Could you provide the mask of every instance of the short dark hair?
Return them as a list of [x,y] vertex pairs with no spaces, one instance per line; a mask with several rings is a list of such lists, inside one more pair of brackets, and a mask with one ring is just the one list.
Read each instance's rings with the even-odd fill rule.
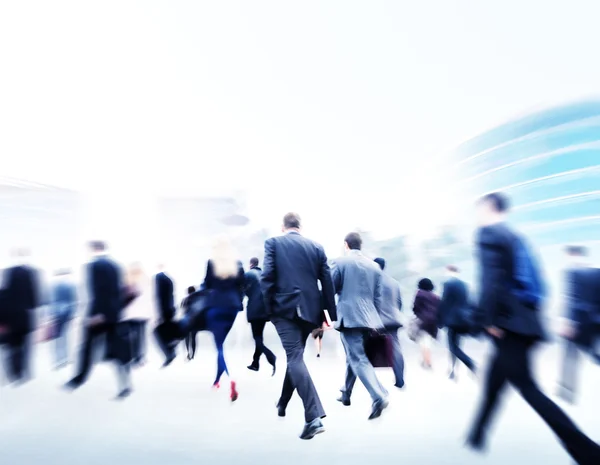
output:
[[432,291],[434,290],[434,286],[432,282],[429,278],[422,278],[418,283],[418,288],[419,290],[428,291]]
[[285,229],[299,229],[301,226],[301,219],[299,214],[293,212],[289,212],[284,216],[283,221],[283,225]]
[[459,272],[459,268],[457,266],[453,265],[449,265],[445,268],[450,272],[457,273]]
[[362,239],[359,233],[357,232],[352,232],[348,234],[347,234],[344,240],[348,246],[349,250],[361,250],[362,244]]
[[584,246],[571,245],[566,247],[566,252],[568,255],[575,256],[583,257],[588,255],[588,249]]
[[196,292],[196,288],[193,286],[189,286],[187,290],[188,294],[188,295],[192,294]]
[[378,257],[374,259],[374,262],[378,264],[380,266],[381,270],[384,270],[386,265],[386,263],[385,259],[381,258],[382,257]]
[[250,260],[250,266],[255,267],[257,267],[259,264],[259,259],[255,257],[252,257]]
[[105,242],[97,240],[93,241],[90,241],[89,246],[93,251],[97,252],[101,252],[105,251],[107,247]]
[[507,212],[510,206],[510,202],[508,198],[505,194],[499,192],[495,192],[486,195],[481,198],[479,202],[482,203],[489,203],[496,212],[501,213]]

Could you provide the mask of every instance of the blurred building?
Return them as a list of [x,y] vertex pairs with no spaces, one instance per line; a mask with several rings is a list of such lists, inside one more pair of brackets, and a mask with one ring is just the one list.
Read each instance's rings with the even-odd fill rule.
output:
[[31,250],[34,264],[47,271],[61,267],[72,267],[81,263],[85,253],[83,245],[84,240],[83,231],[85,220],[85,199],[80,193],[66,189],[4,177],[0,177],[0,239],[3,249],[0,253],[6,265],[9,249],[16,247],[25,247]]
[[454,154],[460,181],[459,198],[464,207],[462,224],[473,226],[472,206],[475,199],[487,193],[501,191],[510,196],[512,204],[511,223],[529,239],[541,257],[547,277],[556,292],[560,290],[564,246],[568,244],[581,244],[590,246],[599,258],[600,224],[600,101],[588,101],[549,109],[515,120],[483,134],[461,145]]

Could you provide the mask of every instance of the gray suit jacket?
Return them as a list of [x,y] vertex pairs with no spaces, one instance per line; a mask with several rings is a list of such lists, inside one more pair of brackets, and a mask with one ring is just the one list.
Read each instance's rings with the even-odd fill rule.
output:
[[403,327],[401,314],[402,302],[399,283],[386,273],[383,273],[382,278],[382,299],[380,311],[380,316],[385,327],[390,329]]
[[354,328],[359,329],[382,329],[384,325],[380,316],[383,289],[382,282],[382,273],[378,265],[358,251],[351,251],[349,255],[336,260],[332,274],[335,290],[339,297],[337,306],[338,320],[335,328],[339,330]]

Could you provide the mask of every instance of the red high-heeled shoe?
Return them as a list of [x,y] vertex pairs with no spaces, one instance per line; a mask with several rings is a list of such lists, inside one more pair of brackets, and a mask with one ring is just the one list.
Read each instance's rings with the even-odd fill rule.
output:
[[231,381],[231,387],[230,398],[232,402],[235,402],[238,398],[239,394],[236,388],[236,383],[233,381]]
[[219,382],[215,382],[212,387],[214,387],[212,388],[216,390],[220,389],[220,384]]

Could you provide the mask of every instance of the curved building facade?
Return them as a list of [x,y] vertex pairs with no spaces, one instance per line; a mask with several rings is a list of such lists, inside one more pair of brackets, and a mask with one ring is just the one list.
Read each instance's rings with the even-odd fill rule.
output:
[[566,244],[588,245],[597,259],[600,253],[598,246],[600,242],[600,101],[587,101],[549,109],[518,119],[487,132],[465,143],[457,149],[454,155],[460,180],[459,193],[461,200],[471,207],[476,199],[487,193],[501,190],[511,198],[511,223],[528,238],[541,257],[545,271],[555,290],[561,290],[560,275],[564,262],[563,251]]

